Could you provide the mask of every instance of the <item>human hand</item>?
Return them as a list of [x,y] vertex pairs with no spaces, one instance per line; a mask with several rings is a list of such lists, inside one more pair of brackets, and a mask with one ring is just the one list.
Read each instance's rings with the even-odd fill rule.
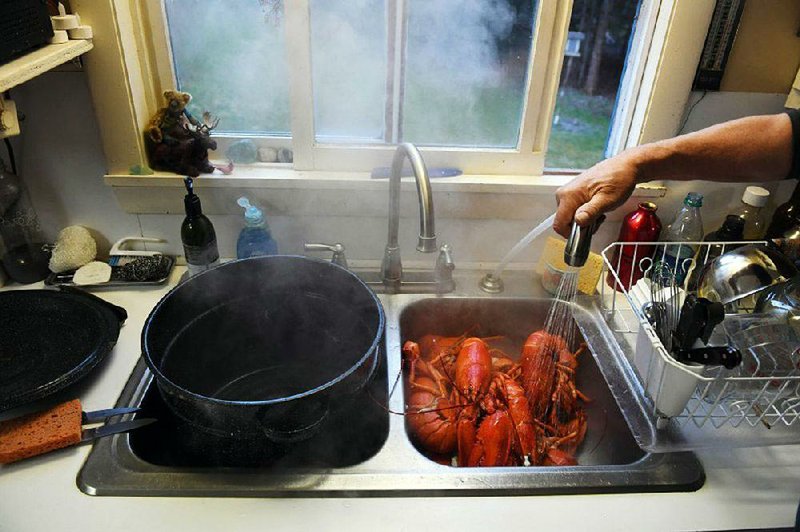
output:
[[569,235],[573,219],[579,226],[587,226],[606,212],[617,208],[631,196],[637,182],[638,172],[636,164],[627,154],[623,153],[615,157],[602,161],[579,175],[556,191],[556,198],[558,206],[553,225],[554,230],[566,239]]

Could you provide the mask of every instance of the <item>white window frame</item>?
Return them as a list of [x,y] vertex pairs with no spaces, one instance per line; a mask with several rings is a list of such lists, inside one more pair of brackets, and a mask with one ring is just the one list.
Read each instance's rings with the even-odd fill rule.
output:
[[[161,102],[163,86],[158,70],[159,45],[147,20],[148,0],[71,0],[71,5],[94,30],[93,50],[83,58],[106,159],[106,184],[111,187],[121,207],[129,213],[182,213],[183,177],[166,171],[144,176],[136,171],[147,164],[144,148],[144,131]],[[643,0],[658,3],[657,16],[643,65],[638,91],[627,102],[633,117],[625,135],[625,147],[674,135],[680,124],[715,2],[711,0]],[[205,191],[204,209],[211,214],[240,214],[231,198],[245,193],[280,213],[319,215],[328,214],[375,215],[374,209],[351,209],[352,204],[384,206],[386,180],[370,180],[368,172],[299,170],[286,165],[257,164],[237,167],[232,175],[208,175],[195,184]],[[432,187],[437,196],[437,218],[464,218],[519,219],[526,216],[526,206],[543,201],[552,202],[555,189],[572,178],[566,172],[541,173],[528,166],[514,176],[514,164],[507,163],[498,168],[465,172],[462,176],[433,181]],[[559,78],[558,70],[546,73],[545,92],[548,101],[539,102],[549,117],[553,111]],[[636,198],[663,196],[663,187],[648,185],[637,189]],[[560,2],[556,18],[564,24],[563,42],[571,9],[568,2]],[[536,138],[546,145],[551,123],[539,117]],[[413,182],[402,183],[403,194],[415,195]],[[428,164],[443,164],[423,150]],[[561,56],[562,41],[556,54],[551,40],[551,55]],[[392,158],[386,155],[379,166],[387,166]],[[554,60],[550,68],[561,68]]]
[[[568,29],[572,0],[539,0],[536,8],[532,47],[528,65],[526,90],[517,145],[510,149],[487,148],[421,147],[427,164],[433,166],[453,166],[471,174],[538,175],[543,173],[545,156]],[[320,142],[315,137],[313,102],[309,0],[286,0],[284,10],[287,53],[292,57],[289,79],[291,122],[291,137],[249,137],[260,146],[291,147],[294,153],[294,170],[349,171],[366,171],[379,166],[386,166],[394,150],[392,144],[335,144]],[[177,87],[163,0],[146,0],[146,15],[154,45],[153,49],[159,86],[163,90]],[[233,141],[244,137],[221,134],[214,136],[222,152]],[[395,9],[397,14],[403,12],[405,0],[387,1],[387,9]]]
[[642,87],[647,56],[650,52],[661,6],[663,0],[642,0],[634,24],[634,32],[631,38],[624,70],[621,78],[605,152],[606,157],[610,157],[619,153],[629,146],[628,142],[636,106],[634,105]]

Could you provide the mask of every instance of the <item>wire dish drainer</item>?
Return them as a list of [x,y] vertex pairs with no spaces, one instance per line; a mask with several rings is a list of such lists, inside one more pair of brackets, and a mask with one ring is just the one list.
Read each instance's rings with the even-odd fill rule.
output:
[[[622,246],[635,249],[634,265],[646,277],[654,263],[663,262],[667,247],[688,244],[699,250],[696,257],[707,259],[712,246],[722,246],[723,251],[734,243],[728,242],[695,242],[621,243],[609,244],[602,252],[604,267],[597,296],[582,298],[577,305],[586,312],[576,311],[575,317],[633,433],[641,447],[652,452],[696,449],[716,446],[723,442],[727,446],[754,446],[772,444],[800,443],[800,340],[787,324],[762,323],[757,319],[741,320],[742,314],[726,314],[726,321],[715,329],[710,345],[734,345],[742,352],[742,364],[730,370],[720,366],[689,365],[678,362],[665,348],[648,319],[638,292],[631,283],[635,274],[632,268],[627,283],[632,289],[625,289],[621,277]],[[670,264],[674,272],[680,267],[687,270],[704,265],[688,257],[680,263]],[[725,326],[729,320],[742,326],[740,330]],[[639,255],[655,248],[655,257]]]

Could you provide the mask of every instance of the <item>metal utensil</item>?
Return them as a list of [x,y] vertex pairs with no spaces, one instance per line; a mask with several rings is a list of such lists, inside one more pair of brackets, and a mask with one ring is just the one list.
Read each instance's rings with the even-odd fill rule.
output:
[[760,313],[784,317],[788,323],[800,334],[800,274],[786,283],[776,284],[765,290],[761,293],[754,309],[754,313]]
[[124,407],[120,408],[116,408],[100,410],[89,412],[82,412],[81,418],[83,424],[97,423],[111,417],[127,414],[131,414],[139,412],[142,409],[134,407]]
[[672,348],[673,337],[672,333],[678,324],[680,308],[680,289],[676,281],[675,276],[669,267],[658,267],[653,270],[650,281],[651,303],[649,310],[656,333],[669,353]]
[[712,302],[704,298],[699,298],[693,294],[688,294],[683,304],[677,326],[672,332],[673,343],[671,352],[677,361],[687,364],[699,364],[707,366],[723,366],[728,369],[732,369],[741,364],[742,356],[738,350],[728,345],[703,347],[694,347],[698,340],[707,345],[716,326],[724,320],[724,306],[718,302]]
[[575,267],[580,267],[584,266],[589,255],[592,236],[599,226],[605,219],[605,215],[602,215],[587,227],[580,226],[573,221],[569,238],[567,240],[564,252],[564,261],[567,265]]
[[143,418],[108,424],[97,427],[82,430],[81,438],[81,442],[86,442],[115,434],[126,432],[152,424],[157,420],[153,418]]
[[771,286],[784,282],[798,274],[797,268],[780,251],[762,244],[752,244],[729,251],[717,258],[706,267],[698,285],[698,296],[727,304],[757,293]]

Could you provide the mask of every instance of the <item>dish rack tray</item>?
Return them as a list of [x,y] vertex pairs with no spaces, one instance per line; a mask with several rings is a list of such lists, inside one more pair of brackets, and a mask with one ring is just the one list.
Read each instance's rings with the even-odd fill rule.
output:
[[[779,350],[763,344],[742,350],[742,364],[730,370],[720,366],[687,365],[676,361],[666,349],[631,291],[618,284],[619,292],[608,284],[622,281],[620,269],[621,246],[634,247],[638,257],[640,245],[663,250],[673,242],[639,244],[614,242],[602,251],[604,266],[598,289],[599,295],[578,297],[574,316],[638,443],[647,452],[667,452],[708,448],[741,447],[800,443],[800,346]],[[729,246],[726,242],[689,242],[700,250],[696,257],[708,257],[711,245]],[[711,340],[718,345],[730,343],[723,329],[723,323],[716,328]],[[652,257],[643,257],[635,266],[646,276],[653,263]],[[687,259],[683,265],[689,269],[695,267],[694,259]]]

